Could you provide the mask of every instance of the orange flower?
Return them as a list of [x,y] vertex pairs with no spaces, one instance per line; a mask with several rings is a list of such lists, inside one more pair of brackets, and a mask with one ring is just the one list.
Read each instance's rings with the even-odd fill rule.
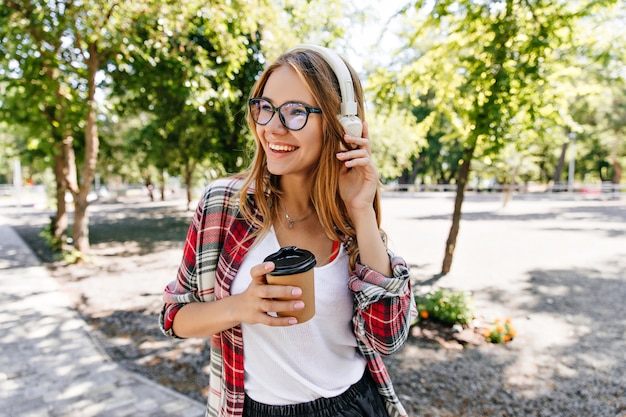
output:
[[421,310],[420,313],[420,317],[423,319],[427,319],[429,316],[429,314],[427,310]]
[[504,331],[504,327],[502,325],[498,324],[495,326],[495,330],[499,333],[503,333]]
[[509,335],[505,335],[504,337],[504,341],[507,342],[511,341],[511,337]]
[[510,328],[508,332],[511,337],[512,338],[516,337],[516,330],[512,328]]

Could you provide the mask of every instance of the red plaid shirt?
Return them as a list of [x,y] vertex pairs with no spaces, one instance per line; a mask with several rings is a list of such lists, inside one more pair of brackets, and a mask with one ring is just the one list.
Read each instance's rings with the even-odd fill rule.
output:
[[[182,261],[178,270],[177,279],[166,287],[163,296],[165,303],[159,319],[162,332],[172,337],[176,337],[172,330],[173,317],[184,304],[191,302],[208,302],[229,296],[231,285],[242,262],[253,242],[244,240],[255,230],[255,226],[245,221],[239,213],[234,196],[241,186],[242,179],[232,178],[214,181],[206,190],[199,203],[187,235]],[[385,403],[390,417],[404,417],[406,413],[395,392],[381,355],[389,355],[400,349],[408,337],[410,326],[417,314],[411,289],[408,269],[404,260],[389,252],[394,277],[386,277],[364,265],[358,264],[350,275],[348,285],[355,297],[355,306],[353,318],[354,332],[359,350],[366,359],[368,368]],[[210,368],[210,384],[206,415],[210,417],[231,417],[242,416],[245,392],[244,388],[243,341],[241,327],[236,326],[211,337]],[[251,197],[252,190],[248,190],[246,196],[251,207],[255,208],[254,201]]]

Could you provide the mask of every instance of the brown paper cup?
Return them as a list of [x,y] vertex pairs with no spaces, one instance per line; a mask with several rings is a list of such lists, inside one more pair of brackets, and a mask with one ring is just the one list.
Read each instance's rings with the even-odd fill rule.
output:
[[309,271],[292,275],[280,276],[267,275],[267,282],[272,285],[287,285],[296,286],[302,289],[302,295],[300,299],[304,302],[304,310],[282,312],[276,312],[278,316],[285,317],[295,317],[298,321],[298,323],[303,323],[311,319],[315,314],[315,299],[314,276],[314,270],[310,269]]
[[265,276],[269,285],[287,285],[300,287],[302,290],[302,295],[301,299],[305,305],[303,310],[283,312],[276,312],[278,316],[287,317],[293,316],[301,323],[308,321],[315,315],[314,267],[316,263],[314,255],[309,251],[292,246],[282,248],[278,251],[266,257],[263,261],[272,261],[275,265],[275,269],[270,273]]

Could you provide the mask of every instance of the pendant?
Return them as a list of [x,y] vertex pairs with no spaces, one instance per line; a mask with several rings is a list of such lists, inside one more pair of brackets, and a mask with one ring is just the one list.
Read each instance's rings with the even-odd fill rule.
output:
[[314,213],[315,215],[315,211],[310,212],[308,215],[301,219],[294,219],[290,217],[287,213],[285,213],[285,217],[288,223],[288,226],[287,224],[288,229],[292,229],[296,223],[298,223],[306,220],[310,218]]

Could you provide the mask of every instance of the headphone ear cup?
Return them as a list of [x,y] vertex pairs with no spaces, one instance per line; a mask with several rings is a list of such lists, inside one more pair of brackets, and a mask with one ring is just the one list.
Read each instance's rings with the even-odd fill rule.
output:
[[345,131],[349,135],[359,138],[362,136],[362,123],[358,116],[353,115],[345,116],[339,115],[339,120]]

